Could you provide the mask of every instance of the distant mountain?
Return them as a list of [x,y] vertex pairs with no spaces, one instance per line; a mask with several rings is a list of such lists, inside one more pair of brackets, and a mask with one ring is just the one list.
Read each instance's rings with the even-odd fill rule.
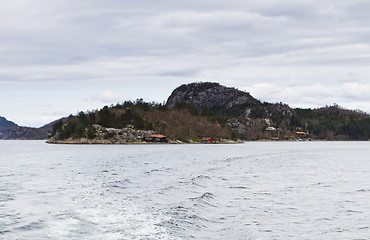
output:
[[3,129],[13,127],[17,125],[14,122],[10,121],[9,121],[5,118],[0,116],[0,129]]
[[24,140],[37,140],[48,139],[50,136],[52,129],[52,128],[56,121],[55,121],[44,126],[39,128],[25,127],[19,126],[16,124],[12,122],[7,120],[3,117],[0,117],[0,139],[7,140],[17,139]]

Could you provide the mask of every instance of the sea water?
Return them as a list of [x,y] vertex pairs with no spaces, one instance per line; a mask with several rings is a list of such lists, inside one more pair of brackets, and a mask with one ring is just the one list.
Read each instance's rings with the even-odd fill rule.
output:
[[0,239],[147,239],[349,239],[370,239],[370,142],[248,142],[244,144],[219,145],[215,144],[163,145],[50,145],[40,141],[0,141]]

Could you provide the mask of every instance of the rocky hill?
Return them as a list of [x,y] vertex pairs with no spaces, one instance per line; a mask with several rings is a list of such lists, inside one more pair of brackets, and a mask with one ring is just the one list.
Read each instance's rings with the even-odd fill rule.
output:
[[[224,119],[226,125],[235,132],[243,139],[255,140],[258,139],[282,139],[313,138],[329,140],[368,140],[370,137],[370,116],[366,113],[344,109],[336,105],[317,109],[292,109],[287,104],[262,102],[252,97],[249,93],[232,88],[222,86],[217,83],[192,83],[176,88],[166,102],[169,109],[198,107],[201,111],[211,112],[220,119]],[[298,137],[297,132],[301,134]]]
[[175,89],[167,100],[167,105],[169,109],[173,109],[178,105],[182,103],[192,104],[193,105],[200,109],[210,109],[216,113],[222,115],[226,118],[235,117],[241,117],[262,118],[264,115],[271,116],[278,113],[284,115],[292,116],[293,111],[287,104],[275,104],[263,103],[250,95],[250,93],[233,88],[223,86],[217,83],[190,83],[192,84],[183,85]]
[[252,97],[249,93],[242,91],[236,89],[223,86],[217,83],[193,83],[191,84],[183,85],[175,89],[166,102],[169,109],[173,109],[177,103],[182,102],[193,104],[202,110],[205,106],[206,107],[213,109],[217,107],[223,107],[229,109],[237,105],[253,105],[260,104],[260,101]]

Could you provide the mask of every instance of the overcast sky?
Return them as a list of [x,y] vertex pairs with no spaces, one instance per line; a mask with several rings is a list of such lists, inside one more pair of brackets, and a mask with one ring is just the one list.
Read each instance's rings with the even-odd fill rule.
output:
[[164,102],[176,86],[186,83],[204,81],[218,82],[223,85],[245,90],[262,101],[286,103],[293,107],[320,107],[336,103],[343,107],[370,112],[370,0],[273,0],[269,1],[229,0],[126,0],[13,0],[1,2],[0,10],[0,115],[21,125],[37,127],[64,116],[82,111],[95,109],[122,101],[143,98],[147,101]]

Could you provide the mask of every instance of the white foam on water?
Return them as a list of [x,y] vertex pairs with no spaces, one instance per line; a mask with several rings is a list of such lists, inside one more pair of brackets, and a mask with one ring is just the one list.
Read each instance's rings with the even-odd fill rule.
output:
[[[240,145],[164,145],[128,146],[47,145],[41,142],[15,142],[0,143],[0,226],[0,239],[38,240],[53,239],[129,239],[151,240],[158,239],[200,239],[204,240],[247,239],[368,239],[370,213],[368,209],[370,170],[370,142],[321,142],[299,143],[284,142],[270,143],[248,143]],[[1,151],[5,148],[12,151]]]
[[78,209],[60,214],[55,215],[54,218],[49,220],[45,230],[50,238],[56,237],[59,239],[69,239],[74,238],[78,239],[80,237],[84,239],[170,239],[181,239],[169,235],[168,230],[158,225],[164,220],[163,216],[150,213],[147,209],[142,208],[131,203],[121,203],[120,206],[114,205],[104,205],[99,207]]

